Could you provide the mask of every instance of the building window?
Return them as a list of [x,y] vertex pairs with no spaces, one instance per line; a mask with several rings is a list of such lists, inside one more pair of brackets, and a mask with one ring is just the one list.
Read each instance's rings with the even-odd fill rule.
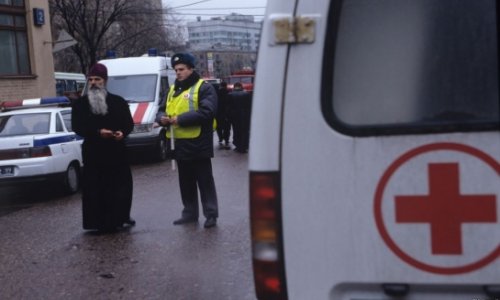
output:
[[7,75],[28,75],[31,73],[29,59],[25,5],[24,0],[0,0],[0,43],[3,47],[0,47],[0,76]]

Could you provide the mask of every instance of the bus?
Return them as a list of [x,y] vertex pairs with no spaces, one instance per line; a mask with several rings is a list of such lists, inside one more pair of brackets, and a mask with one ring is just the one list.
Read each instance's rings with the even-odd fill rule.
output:
[[84,74],[78,73],[59,72],[55,72],[54,74],[56,85],[56,96],[66,96],[69,98],[74,98],[79,96],[83,90],[86,82],[86,78]]

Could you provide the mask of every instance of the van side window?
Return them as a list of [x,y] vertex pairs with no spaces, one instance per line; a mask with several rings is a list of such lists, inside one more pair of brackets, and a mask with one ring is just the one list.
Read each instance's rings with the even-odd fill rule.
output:
[[361,136],[439,132],[498,130],[500,126],[499,75],[496,3],[492,0],[478,1],[458,1],[454,0],[420,1],[382,0],[378,1],[347,0],[337,1],[330,7],[327,38],[325,48],[323,74],[322,107],[325,118],[336,130],[350,135]]

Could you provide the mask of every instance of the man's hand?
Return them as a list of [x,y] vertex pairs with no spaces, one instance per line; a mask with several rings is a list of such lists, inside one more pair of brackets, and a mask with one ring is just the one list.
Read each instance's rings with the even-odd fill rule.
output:
[[122,131],[118,130],[119,131],[114,131],[107,129],[100,129],[100,134],[101,138],[108,139],[113,139],[117,141],[119,141],[123,139],[124,137],[124,135]]
[[120,141],[121,140],[125,137],[124,136],[123,132],[118,130],[119,131],[115,131],[114,134],[114,138],[116,141]]
[[102,128],[104,129],[100,129],[99,133],[100,133],[101,138],[107,139],[112,138],[114,138],[114,132],[112,130],[106,129]]
[[160,120],[160,123],[164,126],[171,124],[177,125],[177,116],[172,117],[166,116],[162,116]]

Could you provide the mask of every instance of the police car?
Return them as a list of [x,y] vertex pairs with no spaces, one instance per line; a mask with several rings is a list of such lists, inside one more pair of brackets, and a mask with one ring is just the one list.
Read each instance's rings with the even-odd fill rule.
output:
[[71,130],[71,110],[69,98],[64,97],[32,99],[14,101],[5,101],[0,104],[0,185],[11,185],[20,183],[42,181],[58,181],[67,193],[72,194],[78,191],[80,184],[80,172],[83,166],[81,150],[82,139]]

